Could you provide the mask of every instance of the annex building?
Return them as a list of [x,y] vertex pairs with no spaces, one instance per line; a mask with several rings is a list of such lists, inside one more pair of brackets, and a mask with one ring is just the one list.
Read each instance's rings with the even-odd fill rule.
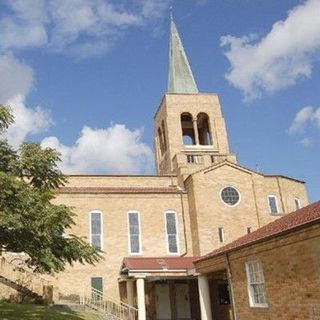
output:
[[[72,233],[86,237],[91,244],[103,250],[103,260],[94,266],[88,265],[75,265],[53,278],[54,296],[60,298],[82,294],[92,288],[117,301],[121,301],[138,309],[138,319],[212,319],[204,309],[204,302],[226,294],[228,288],[227,279],[224,272],[213,273],[218,284],[212,286],[211,273],[199,273],[192,262],[202,256],[293,211],[309,204],[304,182],[281,175],[266,175],[238,164],[236,155],[230,152],[227,131],[218,95],[214,93],[201,93],[198,89],[174,21],[171,21],[168,88],[155,112],[154,119],[154,140],[157,172],[153,175],[70,175],[67,185],[58,190],[56,201],[73,207],[76,215]],[[231,319],[230,301],[224,300],[219,302],[219,310],[227,314],[225,319]]]

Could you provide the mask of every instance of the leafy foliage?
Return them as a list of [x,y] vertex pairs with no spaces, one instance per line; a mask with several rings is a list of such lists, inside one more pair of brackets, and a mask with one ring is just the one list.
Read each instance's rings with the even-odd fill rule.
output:
[[[28,256],[27,264],[38,272],[48,273],[62,271],[67,263],[71,264],[75,262],[95,264],[100,258],[99,252],[82,239],[74,235],[65,236],[65,230],[71,228],[74,223],[72,209],[66,206],[54,204],[55,190],[66,182],[66,177],[58,170],[57,163],[60,159],[59,154],[53,149],[48,148],[42,149],[38,143],[23,143],[18,151],[14,150],[5,139],[0,139],[0,245],[6,250],[12,252],[25,252]],[[0,126],[1,130],[8,128],[13,119],[9,109],[0,105]]]

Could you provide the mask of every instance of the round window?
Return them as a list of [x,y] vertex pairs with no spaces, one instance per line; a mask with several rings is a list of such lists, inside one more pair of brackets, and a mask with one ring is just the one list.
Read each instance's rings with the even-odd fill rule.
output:
[[240,200],[240,195],[238,191],[235,188],[231,187],[225,187],[221,192],[221,199],[228,205],[232,206],[237,205]]

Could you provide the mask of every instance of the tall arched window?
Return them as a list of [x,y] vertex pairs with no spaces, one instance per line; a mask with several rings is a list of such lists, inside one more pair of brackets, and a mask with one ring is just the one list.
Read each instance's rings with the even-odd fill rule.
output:
[[212,140],[209,125],[209,118],[207,114],[203,113],[199,113],[197,117],[197,124],[199,140],[200,145],[212,145]]
[[141,237],[141,236],[140,215],[138,211],[132,210],[128,212],[128,229],[129,235],[128,233],[129,241],[129,253],[132,254],[142,254]]
[[97,210],[95,210],[90,212],[90,244],[95,247],[102,250],[103,248],[103,239],[102,216],[102,212]]
[[164,120],[162,120],[161,125],[162,130],[163,142],[164,151],[168,150],[167,149],[167,143],[165,131],[165,127]]
[[192,115],[188,113],[184,113],[182,114],[181,115],[181,122],[182,132],[183,144],[186,145],[196,145],[195,136],[193,125]]
[[160,127],[158,129],[158,142],[161,155],[161,157],[164,153],[164,145],[162,131]]
[[172,254],[178,254],[179,252],[179,242],[178,235],[177,220],[176,213],[173,211],[166,211],[165,214],[165,224],[167,248],[167,253]]

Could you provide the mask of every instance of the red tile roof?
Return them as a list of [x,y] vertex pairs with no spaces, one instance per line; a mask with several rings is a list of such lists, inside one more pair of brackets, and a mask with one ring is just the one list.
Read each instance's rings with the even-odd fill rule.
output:
[[85,193],[94,194],[143,194],[148,193],[155,194],[171,194],[184,193],[186,192],[174,187],[62,187],[56,190],[58,193],[71,194]]
[[209,258],[241,248],[255,243],[264,240],[270,239],[285,233],[301,227],[306,226],[311,224],[320,223],[320,201],[319,201],[293,212],[288,214],[262,227],[251,233],[241,237],[230,243],[220,248],[215,250],[208,254],[195,261],[195,263],[205,260]]
[[186,270],[194,268],[193,261],[199,258],[197,257],[127,257],[123,259],[123,266],[131,271],[131,272],[137,270],[141,271],[146,270],[167,270],[171,271],[176,270]]

